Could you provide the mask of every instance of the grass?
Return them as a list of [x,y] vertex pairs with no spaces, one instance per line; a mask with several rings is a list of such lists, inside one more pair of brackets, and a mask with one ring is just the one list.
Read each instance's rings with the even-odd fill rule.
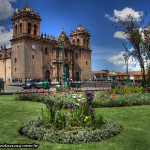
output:
[[[14,95],[1,95],[0,98],[0,144],[6,143],[9,144],[30,144],[35,143],[40,145],[38,150],[48,150],[46,149],[53,150],[149,150],[150,146],[150,124],[149,126],[150,120],[150,105],[140,106],[121,107],[103,108],[97,108],[96,111],[98,113],[117,122],[123,126],[123,129],[119,135],[110,139],[104,141],[91,143],[81,144],[52,144],[47,142],[34,140],[29,139],[20,135],[19,133],[19,129],[23,124],[27,122],[31,119],[41,116],[41,108],[45,108],[44,104],[35,102],[27,101],[15,101],[11,100],[16,96]],[[18,150],[14,148],[13,150]]]

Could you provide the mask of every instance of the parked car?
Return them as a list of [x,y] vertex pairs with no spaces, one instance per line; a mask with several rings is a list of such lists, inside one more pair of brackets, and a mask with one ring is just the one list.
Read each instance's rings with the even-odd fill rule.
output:
[[[23,88],[26,89],[32,89],[39,88],[43,88],[43,85],[44,81],[47,81],[49,80],[45,79],[33,79],[29,80],[24,83],[23,84]],[[49,86],[50,88],[50,83],[48,82]]]

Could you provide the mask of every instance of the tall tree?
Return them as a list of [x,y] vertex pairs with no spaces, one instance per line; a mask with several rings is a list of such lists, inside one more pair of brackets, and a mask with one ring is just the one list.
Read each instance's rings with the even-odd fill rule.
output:
[[[144,17],[139,19],[135,18],[134,18],[130,15],[129,14],[125,20],[121,20],[120,18],[115,18],[118,20],[112,25],[124,34],[126,38],[126,42],[123,42],[123,46],[125,47],[126,51],[127,52],[129,56],[131,56],[136,59],[139,63],[141,69],[142,75],[142,84],[145,88],[147,82],[146,78],[145,67],[145,62],[150,59],[150,29],[149,27],[150,23],[145,23],[144,18],[146,16],[147,12],[146,12]],[[128,46],[132,47],[132,49],[129,49]]]

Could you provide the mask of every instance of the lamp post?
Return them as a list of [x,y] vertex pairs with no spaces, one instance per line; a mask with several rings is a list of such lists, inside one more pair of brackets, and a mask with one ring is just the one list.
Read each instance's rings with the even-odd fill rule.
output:
[[129,82],[128,75],[128,60],[129,58],[127,54],[123,55],[125,60],[126,68],[126,84],[128,87],[128,80]]
[[62,34],[62,39],[61,37],[62,43],[62,48],[63,52],[62,50],[63,54],[62,52],[63,58],[62,60],[63,64],[63,73],[62,71],[63,79],[63,87],[65,87],[65,83],[66,77],[65,70],[64,57],[64,45],[65,37],[63,33]]

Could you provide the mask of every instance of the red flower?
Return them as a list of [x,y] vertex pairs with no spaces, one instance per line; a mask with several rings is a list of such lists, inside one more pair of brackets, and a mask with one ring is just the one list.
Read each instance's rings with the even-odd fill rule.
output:
[[125,98],[128,99],[128,98],[129,97]]
[[139,96],[138,94],[137,96]]
[[101,97],[105,96],[103,95],[99,96]]

